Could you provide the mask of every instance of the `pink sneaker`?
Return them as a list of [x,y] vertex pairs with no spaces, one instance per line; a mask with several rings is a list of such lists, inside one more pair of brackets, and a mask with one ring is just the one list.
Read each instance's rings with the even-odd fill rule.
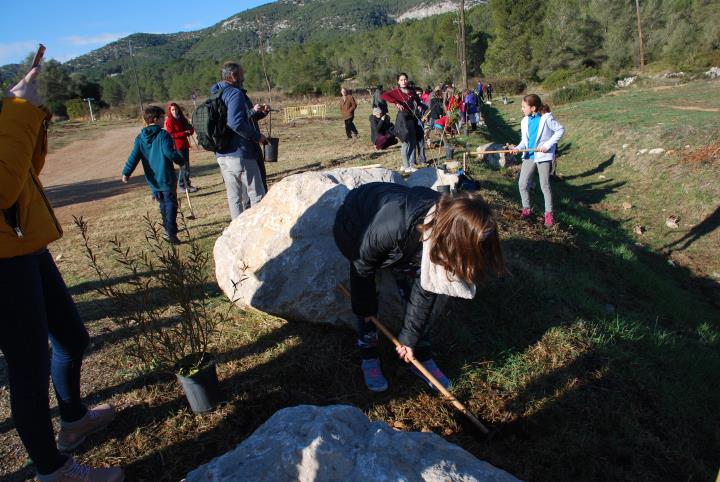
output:
[[521,217],[524,219],[529,219],[531,215],[531,211],[530,208],[523,208],[521,213]]
[[96,468],[77,463],[72,457],[69,457],[64,466],[51,474],[43,475],[38,474],[36,479],[40,482],[122,482],[124,479],[124,474],[122,468],[118,467],[102,468]]
[[63,452],[69,452],[73,450],[83,443],[87,436],[103,429],[115,418],[115,410],[108,404],[102,404],[88,410],[84,417],[77,421],[73,422],[65,422],[61,420],[60,425],[60,429],[57,440],[58,449]]
[[546,212],[544,216],[544,224],[546,227],[550,227],[554,225],[554,216],[552,212]]
[[365,383],[368,389],[375,392],[381,392],[387,390],[388,386],[388,382],[382,373],[380,365],[380,360],[376,358],[372,359],[368,359],[362,360],[361,366]]

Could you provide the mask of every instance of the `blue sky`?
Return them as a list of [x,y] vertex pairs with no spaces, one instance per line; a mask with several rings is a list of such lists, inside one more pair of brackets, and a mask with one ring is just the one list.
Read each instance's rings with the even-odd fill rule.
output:
[[127,35],[140,32],[153,33],[170,33],[200,29],[214,24],[237,13],[272,1],[268,0],[215,1],[163,0],[97,0],[93,1],[85,0],[15,0],[4,5],[0,18],[0,65],[20,62],[42,42],[47,46],[46,58],[54,58],[63,62],[88,52]]

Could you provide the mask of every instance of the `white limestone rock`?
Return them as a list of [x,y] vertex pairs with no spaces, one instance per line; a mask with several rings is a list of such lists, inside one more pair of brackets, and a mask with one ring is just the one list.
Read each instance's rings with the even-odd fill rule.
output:
[[[481,158],[493,168],[503,168],[516,163],[516,156],[509,154],[483,154]],[[488,144],[479,146],[476,151],[479,152],[483,151],[502,150],[506,149],[505,145],[496,143],[490,143]]]
[[[381,168],[364,169],[348,168],[321,172],[308,172],[289,176],[272,186],[265,198],[256,206],[244,212],[229,225],[215,243],[214,252],[216,278],[220,287],[227,296],[241,307],[249,307],[283,318],[298,321],[318,322],[354,326],[355,318],[350,309],[350,302],[335,286],[339,281],[349,288],[349,263],[335,245],[332,229],[336,212],[351,188],[373,181],[405,183],[397,172]],[[380,315],[388,320],[398,319],[402,309],[397,289],[381,289]],[[383,277],[379,285],[390,282]]]
[[450,186],[450,189],[455,189],[458,182],[458,176],[455,174],[447,173],[440,169],[430,168],[421,168],[410,175],[405,182],[409,187],[422,186],[431,187],[432,189],[436,189],[438,185],[446,185]]
[[322,407],[302,405],[278,411],[250,436],[233,450],[192,471],[187,475],[186,482],[257,482],[262,481],[285,482],[327,482],[336,481],[351,482],[416,481],[439,482],[453,481],[470,482],[518,482],[512,475],[476,458],[461,448],[450,443],[433,433],[395,431],[382,422],[370,422],[360,410],[347,404]]

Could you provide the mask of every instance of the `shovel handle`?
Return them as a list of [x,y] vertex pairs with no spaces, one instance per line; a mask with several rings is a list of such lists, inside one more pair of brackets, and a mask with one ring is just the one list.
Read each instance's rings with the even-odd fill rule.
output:
[[[448,401],[459,411],[465,415],[473,424],[485,434],[490,432],[470,411],[467,407],[455,398],[419,361],[412,357],[410,361],[416,369],[422,373],[444,397]],[[392,334],[376,316],[368,317],[376,327],[397,347],[402,345],[400,341]],[[345,286],[338,282],[337,287],[348,299],[351,295]]]
[[491,154],[509,153],[516,152],[537,152],[538,149],[517,149],[513,150],[509,149],[504,149],[506,150],[484,150],[486,151],[478,150],[474,152],[478,155]]

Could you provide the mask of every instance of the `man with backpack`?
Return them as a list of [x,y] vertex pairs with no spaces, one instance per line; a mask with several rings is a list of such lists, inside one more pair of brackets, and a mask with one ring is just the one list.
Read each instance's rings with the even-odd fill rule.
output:
[[[253,105],[243,88],[244,72],[239,64],[232,62],[224,62],[221,73],[223,80],[211,87],[211,99],[219,98],[226,111],[226,123],[224,131],[215,141],[220,140],[215,147],[210,149],[216,151],[216,158],[221,170],[226,187],[229,208],[232,220],[242,212],[258,203],[266,193],[260,167],[262,156],[259,144],[268,144],[266,137],[259,131],[256,120],[265,116],[269,111],[269,106]],[[201,129],[196,125],[199,134]]]

